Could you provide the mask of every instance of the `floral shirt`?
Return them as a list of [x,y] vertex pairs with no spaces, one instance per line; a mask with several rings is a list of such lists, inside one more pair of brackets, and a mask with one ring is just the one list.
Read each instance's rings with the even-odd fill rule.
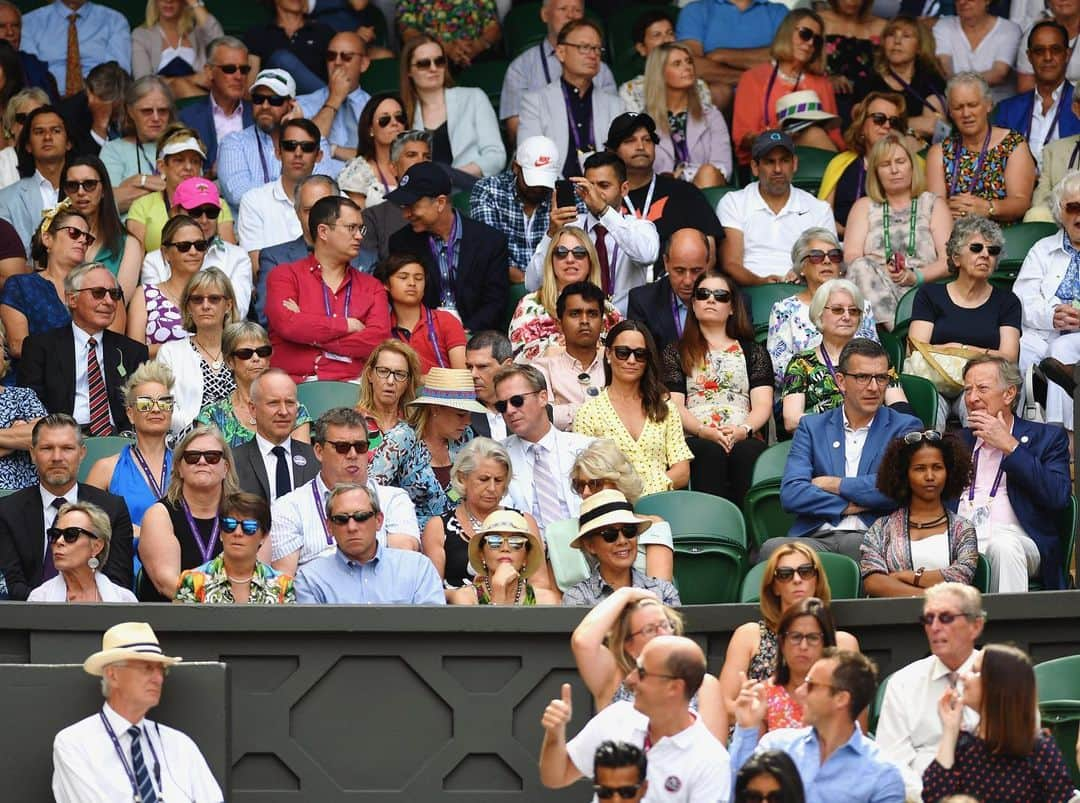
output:
[[[775,388],[779,390],[783,388],[786,368],[792,357],[802,351],[816,347],[822,340],[821,332],[811,321],[809,315],[809,305],[801,301],[797,294],[774,303],[770,313],[767,342],[775,380]],[[865,300],[863,314],[855,337],[863,337],[878,341],[876,322],[870,300]]]
[[[805,394],[804,414],[820,413],[839,407],[843,401],[843,397],[837,385],[834,373],[822,359],[820,347],[815,347],[799,353],[789,363],[783,380],[782,397],[797,394]],[[889,367],[889,387],[897,387],[899,383],[898,377],[894,369]]]
[[981,167],[976,175],[980,152],[969,150],[962,145],[957,137],[950,137],[942,142],[942,155],[948,194],[969,192],[985,200],[1001,200],[1007,196],[1005,174],[1007,161],[1014,150],[1026,141],[1022,134],[1011,130],[998,145],[989,148]]
[[[860,549],[860,568],[863,578],[875,573],[888,574],[892,572],[913,570],[908,522],[908,508],[903,507],[876,520],[867,531]],[[950,565],[941,570],[945,581],[972,584],[977,566],[978,547],[975,529],[967,519],[947,510],[948,520],[947,534]]]
[[766,729],[770,731],[786,728],[803,728],[803,713],[802,706],[783,686],[773,685],[768,688],[766,700]]
[[383,202],[387,193],[395,188],[382,180],[371,166],[366,157],[358,156],[347,163],[338,176],[338,182],[340,186],[348,186],[351,191],[359,192],[365,195],[365,208],[373,207]]
[[[645,112],[645,78],[643,74],[630,79],[620,86],[619,95],[627,112]],[[712,96],[707,83],[699,78],[696,82],[697,93],[702,106],[708,108],[713,106]]]
[[486,27],[498,21],[496,3],[492,0],[400,0],[397,4],[397,22],[400,29],[414,29],[445,42],[460,39],[474,40],[479,38]]
[[687,409],[703,425],[717,427],[742,424],[750,413],[750,391],[757,387],[772,387],[772,373],[767,352],[763,346],[752,341],[735,342],[727,350],[709,351],[701,365],[695,367],[689,376],[684,375],[676,342],[665,347],[662,360],[664,382],[670,391],[684,394]]
[[[196,418],[194,423],[217,426],[232,449],[252,440],[255,436],[255,431],[247,427],[236,414],[232,400],[232,394],[221,400],[203,407]],[[313,420],[308,410],[301,402],[298,406],[295,430],[306,424],[311,424]],[[254,423],[250,418],[248,423]]]
[[[521,298],[512,317],[509,330],[509,338],[514,348],[515,358],[519,361],[530,361],[540,356],[552,345],[564,345],[558,322],[549,314],[540,301],[538,291],[534,291]],[[621,313],[609,302],[605,302],[605,315],[602,334],[602,341],[613,326],[622,320]]]
[[[183,572],[180,577],[175,601],[185,603],[236,604],[225,569],[223,559],[220,555],[205,564]],[[296,602],[292,576],[275,570],[268,565],[257,561],[249,589],[248,604],[291,604]]]

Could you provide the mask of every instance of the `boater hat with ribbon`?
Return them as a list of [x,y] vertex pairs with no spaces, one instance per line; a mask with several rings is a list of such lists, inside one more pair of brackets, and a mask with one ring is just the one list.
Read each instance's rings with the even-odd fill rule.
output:
[[89,656],[84,663],[84,670],[91,675],[101,676],[105,667],[111,664],[127,660],[135,660],[159,663],[169,666],[180,663],[183,658],[166,656],[162,651],[156,635],[148,623],[140,622],[125,622],[113,626],[104,633],[102,640],[102,649]]
[[776,110],[777,120],[781,129],[788,133],[796,133],[814,124],[829,123],[838,123],[840,119],[837,115],[825,111],[819,96],[814,90],[803,90],[789,93],[779,98],[776,102]]
[[623,524],[630,524],[635,526],[639,534],[650,527],[653,522],[635,515],[631,505],[620,491],[613,489],[606,489],[591,495],[581,503],[578,522],[578,535],[569,543],[572,548],[583,549],[583,540],[592,533],[612,525]]
[[486,409],[476,400],[475,387],[470,372],[464,369],[434,367],[425,375],[424,384],[418,397],[408,404],[413,405],[424,404],[449,407],[470,412],[485,413]]

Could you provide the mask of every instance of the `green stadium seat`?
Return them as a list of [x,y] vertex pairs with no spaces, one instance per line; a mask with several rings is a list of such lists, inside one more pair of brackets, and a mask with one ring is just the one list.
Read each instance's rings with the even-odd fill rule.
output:
[[467,189],[454,193],[451,197],[453,207],[462,214],[466,216],[470,216],[470,202],[471,192]]
[[679,490],[652,494],[640,498],[634,509],[641,515],[655,515],[666,521],[671,527],[674,539],[684,538],[733,545],[745,551],[747,547],[746,530],[742,512],[732,503],[724,498],[699,492]]
[[900,298],[897,304],[892,334],[900,343],[906,356],[908,330],[912,314],[913,302],[918,288],[913,287]]
[[916,415],[927,429],[936,428],[937,424],[939,396],[933,383],[922,377],[910,374],[900,374],[900,380],[901,386]]
[[522,283],[511,283],[508,297],[506,315],[502,328],[504,332],[509,329],[510,322],[518,304],[523,297],[529,293],[523,281]]
[[751,481],[752,486],[774,480],[778,483],[782,477],[792,445],[792,441],[783,441],[775,444],[766,449],[758,458],[754,466]]
[[355,407],[358,401],[359,386],[355,383],[338,381],[315,381],[299,383],[297,390],[297,396],[300,403],[304,404],[312,418],[316,419],[328,410],[337,407]]
[[705,196],[709,204],[715,211],[721,199],[728,193],[736,190],[738,188],[733,184],[730,185],[702,188],[702,192]]
[[874,734],[882,709],[888,682],[891,675],[887,675],[879,680],[874,700],[870,708],[868,723],[868,730],[870,734]]
[[395,57],[385,59],[378,59],[371,61],[369,67],[361,76],[361,85],[365,91],[372,95],[384,92],[398,92],[400,83],[399,68],[399,60]]
[[793,179],[793,185],[810,193],[816,197],[822,179],[828,164],[837,154],[832,151],[804,146],[796,146],[796,153],[798,160],[798,168]]
[[786,537],[796,517],[783,509],[780,500],[780,480],[776,479],[753,485],[746,494],[743,505],[744,517],[751,541],[755,549],[760,549],[766,540],[772,537]]
[[1070,771],[1074,784],[1080,786],[1080,772],[1077,767],[1076,760],[1077,728],[1080,721],[1080,654],[1037,663],[1034,668],[1042,727],[1049,727]]
[[[757,341],[762,343],[766,340],[771,309],[774,303],[801,292],[806,288],[802,285],[787,283],[772,283],[743,288],[743,292],[749,297],[751,305],[751,315]],[[787,273],[787,268],[777,267],[777,273]]]
[[[827,552],[819,552],[818,555],[828,579],[832,599],[858,599],[861,588],[861,579],[858,563],[845,555]],[[766,562],[763,561],[753,566],[743,579],[739,601],[745,603],[760,602],[760,587],[764,573]]]
[[102,437],[89,437],[85,439],[86,454],[79,467],[78,482],[85,482],[88,475],[94,464],[99,460],[119,453],[124,447],[133,443],[133,439],[117,436],[106,436]]
[[674,547],[674,582],[679,591],[682,605],[731,603],[737,601],[740,579],[744,570],[745,554],[737,548],[710,541],[676,540]]
[[992,575],[990,566],[988,561],[983,554],[978,554],[976,571],[973,580],[973,585],[983,594],[989,593]]
[[633,34],[633,27],[642,13],[656,8],[656,6],[642,3],[630,3],[616,14],[612,14],[607,21],[608,27],[607,38],[608,56],[616,81],[619,85],[644,73],[644,59],[634,47]]
[[578,520],[574,518],[551,523],[543,534],[547,548],[549,561],[553,571],[556,583],[560,591],[565,591],[588,577],[590,570],[588,563],[581,550],[570,547],[570,543],[578,535]]
[[540,17],[541,3],[537,2],[529,2],[513,6],[509,11],[503,21],[503,38],[505,43],[507,57],[512,60],[526,50],[543,40],[547,34],[547,26]]
[[481,88],[488,97],[494,110],[498,113],[502,85],[509,63],[503,59],[476,62],[465,69],[454,78],[459,86]]
[[[1064,571],[1066,578],[1066,586],[1068,586],[1068,574],[1075,548],[1078,510],[1078,504],[1075,496],[1071,496],[1064,510],[1057,514],[1059,536],[1063,546],[1062,550]],[[1029,590],[1042,590],[1044,586],[1040,579],[1036,578],[1029,581]]]
[[1002,228],[1005,240],[1005,249],[996,269],[989,281],[996,286],[1010,290],[1028,252],[1037,241],[1058,232],[1056,224],[1045,222],[1023,222]]

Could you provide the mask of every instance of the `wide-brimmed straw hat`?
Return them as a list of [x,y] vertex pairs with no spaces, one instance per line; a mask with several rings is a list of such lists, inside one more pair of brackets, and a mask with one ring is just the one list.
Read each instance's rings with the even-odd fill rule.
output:
[[526,561],[520,574],[524,580],[530,577],[542,566],[545,559],[544,547],[538,536],[530,530],[524,516],[513,510],[501,509],[493,512],[486,517],[480,528],[469,541],[468,548],[469,563],[478,576],[487,574],[482,555],[482,546],[483,536],[489,534],[516,534],[528,537],[530,545]]
[[183,658],[167,656],[163,654],[157,637],[149,624],[144,622],[124,622],[109,628],[102,637],[102,649],[89,656],[83,664],[84,670],[91,675],[100,676],[107,665],[126,660],[136,660],[160,663],[169,666],[180,663]]
[[444,406],[471,412],[482,413],[488,412],[476,399],[475,387],[470,372],[464,369],[433,367],[426,373],[424,385],[418,397],[408,404],[415,405],[422,404]]
[[578,521],[578,535],[570,543],[571,548],[582,549],[584,538],[594,532],[615,524],[631,524],[636,526],[638,534],[649,528],[653,521],[635,515],[631,505],[620,491],[613,489],[605,489],[590,496],[581,503]]
[[840,118],[836,115],[825,111],[819,96],[814,90],[802,90],[789,93],[777,99],[775,104],[777,120],[783,131],[790,133],[799,131],[815,123],[824,123],[839,122]]

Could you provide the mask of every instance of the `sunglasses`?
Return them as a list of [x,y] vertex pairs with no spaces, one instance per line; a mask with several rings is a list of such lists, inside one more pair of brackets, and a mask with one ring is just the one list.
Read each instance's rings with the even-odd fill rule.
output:
[[827,252],[819,249],[812,249],[805,255],[804,260],[807,260],[816,265],[820,265],[827,260],[834,264],[840,264],[843,260],[843,252],[839,249],[831,249]]
[[811,563],[807,563],[794,567],[779,567],[774,570],[774,578],[783,583],[790,582],[797,572],[801,579],[809,579],[817,577],[818,571],[816,567]]
[[185,241],[178,241],[164,242],[163,245],[176,248],[181,253],[188,253],[193,247],[200,253],[205,253],[208,249],[210,244],[210,240],[202,239],[203,240]]
[[334,62],[340,59],[345,63],[350,63],[355,57],[364,55],[358,52],[326,50],[326,62]]
[[638,531],[636,526],[627,524],[605,528],[597,531],[591,534],[601,538],[608,544],[614,543],[618,540],[620,536],[624,537],[628,540],[632,540],[638,537]]
[[935,430],[920,431],[909,432],[903,436],[903,442],[909,445],[916,444],[925,441],[933,443],[942,441],[942,434]]
[[75,526],[62,528],[52,527],[47,530],[47,537],[50,543],[54,543],[61,538],[68,544],[76,543],[80,536],[85,535],[90,538],[97,539],[99,536],[83,528]]
[[106,295],[115,301],[119,301],[123,299],[123,292],[121,288],[91,287],[93,288],[80,288],[74,292],[89,292],[94,300],[100,301],[104,299]]
[[[351,450],[355,450],[358,455],[362,455],[368,452],[369,448],[369,441],[332,441],[328,440],[324,442],[333,448],[338,454],[343,456],[348,455]],[[359,519],[357,521],[364,521]]]
[[593,785],[594,793],[598,799],[605,800],[610,799],[617,795],[621,798],[632,798],[636,796],[642,785],[638,784],[613,787],[597,784]]
[[225,300],[225,296],[221,294],[210,294],[206,295],[198,294],[191,294],[188,299],[188,304],[193,304],[200,307],[204,302],[208,302],[212,305],[217,305],[221,303]]
[[389,126],[392,121],[396,121],[403,126],[407,124],[407,120],[406,115],[402,112],[399,113],[382,115],[375,120],[376,124],[381,128],[385,128]]
[[976,242],[968,244],[968,249],[971,253],[976,254],[982,253],[984,247],[990,256],[996,256],[1000,255],[1003,249],[1001,245],[986,245]]
[[815,48],[820,48],[824,42],[823,35],[815,32],[812,29],[804,27],[798,27],[797,32],[800,39],[805,42],[813,41]]
[[483,544],[490,547],[495,550],[500,550],[505,542],[512,551],[519,551],[526,547],[528,541],[527,537],[518,535],[506,536],[495,534],[485,535]]
[[838,317],[842,316],[846,313],[853,318],[861,317],[862,310],[857,307],[853,306],[834,305],[825,307],[827,310]]
[[13,119],[15,123],[21,126],[25,124],[29,116],[29,112],[16,112]]
[[64,192],[68,195],[73,195],[81,190],[87,193],[91,193],[97,189],[102,182],[98,179],[88,179],[86,180],[67,180],[63,182],[63,186]]
[[193,218],[205,217],[211,220],[217,220],[221,211],[220,207],[207,204],[190,210],[186,210],[186,214]]
[[329,516],[329,520],[334,523],[340,525],[346,525],[350,519],[358,523],[364,523],[373,518],[377,513],[373,510],[367,511],[355,511],[351,513],[340,513]]
[[635,669],[641,681],[645,681],[649,676],[658,677],[675,680],[680,678],[676,676],[647,670],[641,663],[637,663]]
[[577,495],[581,496],[586,488],[594,494],[604,489],[606,480],[600,479],[572,479],[571,484],[572,489]]
[[783,634],[783,638],[791,644],[797,646],[805,642],[809,646],[819,646],[823,641],[823,633],[810,633],[790,632]]
[[272,355],[273,349],[272,345],[267,344],[254,348],[238,348],[232,351],[232,356],[246,362],[256,355],[264,359],[268,358]]
[[222,459],[224,455],[223,450],[187,450],[182,456],[183,461],[189,465],[197,465],[202,458],[209,465],[217,465]]
[[521,408],[525,402],[525,397],[538,394],[541,391],[533,391],[526,393],[513,395],[506,400],[499,400],[494,403],[494,407],[498,413],[502,414],[506,412],[509,406],[516,408]]
[[568,248],[565,246],[560,245],[555,247],[553,254],[556,258],[563,259],[567,258],[571,254],[577,259],[584,259],[588,257],[588,250],[583,246],[576,246],[572,248]]
[[948,625],[961,618],[968,618],[966,614],[945,612],[939,613],[930,612],[932,613],[926,613],[919,617],[917,621],[924,626],[932,626],[936,621],[940,621],[944,625]]
[[836,691],[837,687],[831,684],[813,681],[809,677],[805,677],[803,682],[806,685],[808,694],[813,693],[815,688],[822,688]]
[[1069,202],[1064,205],[1065,212],[1070,215],[1076,215],[1080,214],[1080,202],[1074,202]]
[[222,516],[220,519],[221,528],[227,533],[233,533],[239,525],[243,534],[249,536],[255,535],[259,529],[259,522],[253,519],[245,519],[241,520],[230,516]]
[[96,237],[88,231],[85,231],[73,226],[60,226],[55,231],[64,231],[72,240],[77,241],[83,240],[87,247],[92,246],[96,239]]
[[277,108],[283,106],[289,98],[276,95],[263,95],[252,95],[251,99],[253,106],[268,104],[273,107]]
[[422,70],[426,70],[433,67],[438,68],[442,68],[446,66],[447,62],[446,56],[438,56],[440,57],[419,59],[413,63],[413,67]]
[[637,348],[633,348],[625,346],[615,346],[612,350],[616,358],[620,361],[627,361],[632,355],[638,363],[647,361],[649,354],[648,349],[643,347]]
[[248,64],[239,65],[231,64],[227,64],[223,65],[212,65],[227,75],[232,75],[238,72],[242,75],[248,75],[251,70],[251,66]]
[[903,123],[900,117],[894,116],[889,116],[881,112],[873,113],[867,115],[867,119],[879,126],[884,126],[887,122],[891,129],[898,130],[903,127]]
[[305,154],[314,154],[318,148],[318,143],[311,141],[290,140],[281,140],[280,145],[282,152],[292,153],[299,149]]
[[694,298],[699,301],[707,301],[710,297],[721,303],[727,302],[731,300],[732,295],[730,291],[725,289],[712,289],[701,287],[694,289]]
[[738,797],[737,803],[783,803],[784,797],[784,792],[779,790],[767,792],[761,792],[753,790],[744,790]]
[[148,396],[138,396],[135,400],[134,408],[139,412],[146,413],[156,408],[161,411],[168,412],[173,410],[175,402],[174,397],[170,396],[165,396],[157,398],[153,398]]

